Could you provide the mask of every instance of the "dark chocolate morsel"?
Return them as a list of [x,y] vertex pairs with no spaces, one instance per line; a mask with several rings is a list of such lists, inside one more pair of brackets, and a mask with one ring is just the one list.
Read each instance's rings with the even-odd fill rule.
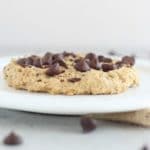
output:
[[89,62],[90,67],[94,69],[99,70],[101,67],[100,63],[96,57],[95,59],[91,59]]
[[93,119],[89,117],[83,116],[82,118],[81,116],[80,123],[83,130],[83,132],[90,132],[96,129],[96,122],[97,124],[96,120]]
[[87,60],[82,59],[82,60],[77,61],[75,65],[75,69],[81,72],[85,72],[90,70],[90,66],[89,65],[86,61]]
[[70,82],[74,82],[72,83],[80,81],[82,79],[80,78],[71,78],[67,80]]
[[75,57],[77,56],[73,53],[71,53],[64,51],[63,54],[64,57],[73,56],[71,57]]
[[50,76],[54,76],[60,74],[64,72],[63,70],[60,70],[60,65],[58,63],[54,63],[56,64],[51,65],[49,69],[46,71],[46,75]]
[[41,58],[37,57],[33,59],[33,66],[40,68],[42,67],[42,62]]
[[51,65],[52,63],[52,53],[47,52],[43,57],[42,60],[42,65]]
[[25,67],[25,65],[26,59],[24,58],[19,59],[17,60],[17,64],[18,64],[23,67]]
[[112,59],[110,58],[104,57],[104,58],[103,62],[107,63],[111,63],[112,61]]
[[113,64],[102,64],[102,70],[105,72],[111,71],[115,69]]
[[117,61],[115,64],[116,69],[118,69],[122,67],[124,65],[122,61]]
[[133,66],[135,63],[135,58],[131,56],[125,56],[122,58],[122,62],[125,64]]
[[13,132],[12,131],[9,135],[4,138],[3,143],[6,145],[18,145],[22,143],[22,141],[21,137],[16,134]]
[[92,60],[97,58],[97,56],[93,53],[89,53],[85,56],[85,60],[86,59]]
[[99,62],[103,62],[104,60],[104,56],[100,55],[98,57]]

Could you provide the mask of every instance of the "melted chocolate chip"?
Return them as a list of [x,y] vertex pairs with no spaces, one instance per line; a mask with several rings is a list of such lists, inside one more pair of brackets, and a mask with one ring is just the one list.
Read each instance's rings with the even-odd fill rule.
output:
[[135,63],[135,58],[130,56],[125,56],[122,58],[122,62],[125,64],[133,66]]
[[94,130],[95,128],[96,130],[96,120],[93,119],[89,117],[84,117],[84,116],[80,119],[80,123],[83,130],[83,132],[90,132]]
[[109,71],[114,70],[114,65],[112,64],[102,64],[102,69],[104,72],[108,72]]
[[10,134],[4,138],[3,143],[6,145],[18,145],[22,143],[22,141],[20,137],[21,136],[19,136],[16,134],[12,132]]
[[77,62],[75,65],[75,69],[82,72],[85,72],[90,70],[90,67],[86,60],[83,59],[78,61]]
[[82,79],[80,78],[71,78],[67,80],[70,82],[74,82],[72,83],[80,81]]
[[60,74],[64,72],[63,70],[60,70],[60,65],[58,63],[54,63],[56,64],[51,65],[49,69],[46,71],[46,75],[50,76],[54,76]]

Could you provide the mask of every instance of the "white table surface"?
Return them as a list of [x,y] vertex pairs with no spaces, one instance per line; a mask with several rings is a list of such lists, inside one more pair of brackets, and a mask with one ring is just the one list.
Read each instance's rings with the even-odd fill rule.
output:
[[[63,116],[45,115],[23,112],[0,109],[0,141],[3,141],[4,136],[8,134],[10,131],[14,131],[22,136],[23,140],[23,144],[19,146],[15,147],[8,147],[3,145],[2,142],[0,144],[0,150],[7,150],[11,149],[20,150],[79,150],[140,150],[144,144],[150,144],[150,129],[134,126],[116,123],[104,122],[99,122],[97,130],[88,134],[83,134],[80,125],[79,121],[79,117]],[[6,54],[1,52],[1,57]]]

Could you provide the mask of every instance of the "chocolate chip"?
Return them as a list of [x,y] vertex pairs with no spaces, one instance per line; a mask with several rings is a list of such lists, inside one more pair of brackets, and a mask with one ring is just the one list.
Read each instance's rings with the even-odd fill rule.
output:
[[88,53],[85,57],[85,59],[94,60],[92,59],[97,59],[97,56],[93,53]]
[[105,57],[103,61],[103,62],[107,63],[111,63],[112,61],[112,59]]
[[93,59],[92,58],[89,62],[90,67],[94,69],[98,70],[102,67],[101,66],[97,58]]
[[100,55],[98,57],[99,62],[103,62],[104,60],[104,56]]
[[56,64],[51,65],[49,69],[46,71],[46,75],[50,76],[54,76],[60,74],[64,72],[63,70],[60,70],[60,65],[58,63],[54,63]]
[[86,61],[87,60],[81,59],[83,60],[79,60],[75,65],[75,69],[81,72],[85,72],[90,70],[90,67]]
[[33,59],[33,66],[41,68],[42,66],[42,60],[38,57],[37,57]]
[[135,58],[131,56],[125,56],[122,58],[122,62],[125,64],[133,66],[135,63]]
[[124,65],[122,61],[117,61],[115,64],[116,69],[118,69],[122,67]]
[[99,62],[103,62],[110,63],[112,62],[112,59],[105,57],[101,55],[99,57],[98,55]]
[[150,150],[150,148],[146,145],[145,145],[140,149],[143,150]]
[[24,58],[19,59],[17,60],[17,64],[18,64],[23,67],[25,67],[25,65],[26,59]]
[[33,65],[33,61],[32,57],[29,57],[25,59],[25,65],[28,66]]
[[6,145],[18,145],[22,143],[22,141],[20,137],[21,136],[19,136],[13,132],[12,131],[9,135],[4,138],[3,143]]
[[60,53],[53,55],[53,61],[56,61],[63,60],[64,56],[63,58],[63,54],[58,54]]
[[58,63],[60,64],[58,65],[65,67],[67,69],[68,68],[66,64],[63,60],[57,60],[53,61],[53,64]]
[[104,72],[108,72],[109,71],[114,70],[114,65],[112,64],[102,64],[102,69]]
[[67,80],[70,82],[74,82],[72,83],[80,81],[82,79],[80,78],[71,78]]
[[42,65],[51,65],[52,63],[52,53],[47,52],[42,59]]
[[65,52],[63,52],[63,56],[66,57],[70,56],[75,57],[77,56],[73,53]]
[[96,130],[96,120],[93,119],[89,117],[83,116],[82,118],[81,116],[80,123],[83,130],[83,132],[90,132],[94,130],[95,128]]

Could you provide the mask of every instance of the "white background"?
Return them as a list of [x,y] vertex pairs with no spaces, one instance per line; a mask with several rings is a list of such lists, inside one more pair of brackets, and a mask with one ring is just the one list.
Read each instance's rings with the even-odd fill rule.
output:
[[0,50],[4,50],[14,48],[18,48],[22,49],[29,48],[36,48],[77,49],[107,49],[138,50],[138,51],[150,49],[150,10],[149,8],[150,4],[150,0],[0,0]]

